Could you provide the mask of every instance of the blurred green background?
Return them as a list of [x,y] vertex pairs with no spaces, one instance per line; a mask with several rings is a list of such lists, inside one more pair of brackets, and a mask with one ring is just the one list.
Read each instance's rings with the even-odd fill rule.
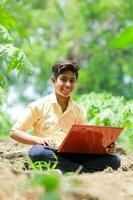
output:
[[56,61],[63,58],[70,59],[77,59],[81,67],[77,88],[73,97],[82,103],[86,108],[88,112],[87,118],[89,123],[101,125],[112,125],[125,127],[125,134],[120,138],[119,143],[127,147],[133,148],[133,100],[133,61],[132,57],[133,49],[133,1],[131,0],[77,0],[31,0],[4,0],[0,2],[0,95],[0,103],[1,107],[0,116],[0,126],[1,130],[0,135],[9,135],[9,131],[13,122],[19,114],[19,111],[29,102],[47,94],[52,91],[52,86],[50,81],[51,73],[51,65]]

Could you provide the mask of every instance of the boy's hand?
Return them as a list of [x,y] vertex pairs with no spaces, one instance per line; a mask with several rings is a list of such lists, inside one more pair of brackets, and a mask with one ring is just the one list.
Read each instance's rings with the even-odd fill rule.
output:
[[55,146],[55,144],[54,140],[50,139],[46,139],[38,137],[35,138],[35,143],[38,144],[46,146],[53,147]]
[[56,146],[56,142],[52,139],[45,139],[44,141],[44,145],[52,147],[55,147]]
[[106,153],[112,155],[115,153],[115,143],[112,144],[106,148]]

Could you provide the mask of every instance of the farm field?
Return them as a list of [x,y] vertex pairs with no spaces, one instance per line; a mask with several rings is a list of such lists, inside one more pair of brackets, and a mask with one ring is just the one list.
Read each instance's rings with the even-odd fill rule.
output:
[[[121,200],[133,200],[133,153],[126,155],[121,152],[122,164],[118,171],[113,171],[112,169],[108,168],[102,172],[95,173],[91,174],[90,173],[86,174],[79,174],[81,175],[76,174],[67,176],[63,175],[55,175],[60,177],[60,186],[58,190],[59,195],[61,200],[105,200],[110,200],[114,199]],[[0,142],[0,200],[38,200],[42,195],[44,190],[40,187],[34,188],[27,184],[28,182],[37,172],[30,170],[26,169],[27,163],[27,151],[30,146],[23,145],[13,141],[10,139],[1,139]]]

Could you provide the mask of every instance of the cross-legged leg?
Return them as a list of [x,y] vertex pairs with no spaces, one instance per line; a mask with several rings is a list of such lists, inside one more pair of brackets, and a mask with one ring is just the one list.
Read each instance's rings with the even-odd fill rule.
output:
[[[78,169],[79,165],[83,165],[82,172],[92,172],[101,171],[108,167],[111,167],[112,169],[117,170],[120,166],[121,160],[120,162],[120,157],[116,154],[112,155],[106,154],[102,155],[94,154],[87,154],[63,153],[58,153],[53,149],[48,148],[43,146],[44,145],[33,145],[29,152],[29,156],[32,160],[33,162],[38,161],[44,161],[53,163],[57,162],[57,168],[58,168],[64,172],[75,171]],[[57,160],[56,158],[57,156]]]
[[45,147],[42,145],[33,145],[31,149],[29,151],[29,156],[33,162],[40,161],[44,161],[49,162],[49,160],[51,164],[56,162],[57,164],[57,168],[61,170],[63,173],[68,172],[73,172],[77,170],[79,166],[79,164],[71,161],[72,160],[66,159],[64,158],[57,153],[56,152],[54,149]]
[[120,156],[116,154],[112,155],[106,154],[102,155],[90,154],[92,155],[88,155],[85,160],[82,164],[84,167],[85,169],[86,167],[87,171],[93,172],[97,171],[101,171],[107,168],[107,167],[111,167],[112,169],[116,170],[120,167],[121,163]]
[[120,156],[117,154],[112,155],[106,154],[79,154],[70,153],[72,154],[62,153],[61,156],[66,159],[71,160],[73,162],[75,162],[83,166],[84,173],[85,172],[92,172],[101,171],[107,168],[107,167],[111,167],[112,169],[116,170],[120,167],[121,163]]

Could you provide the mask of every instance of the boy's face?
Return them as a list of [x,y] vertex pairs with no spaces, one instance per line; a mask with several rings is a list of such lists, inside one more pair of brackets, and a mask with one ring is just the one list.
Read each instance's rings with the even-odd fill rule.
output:
[[53,85],[54,83],[55,90],[58,95],[65,98],[70,96],[72,93],[76,85],[76,78],[75,73],[69,70],[67,70],[65,71],[56,78],[54,76],[52,79]]

